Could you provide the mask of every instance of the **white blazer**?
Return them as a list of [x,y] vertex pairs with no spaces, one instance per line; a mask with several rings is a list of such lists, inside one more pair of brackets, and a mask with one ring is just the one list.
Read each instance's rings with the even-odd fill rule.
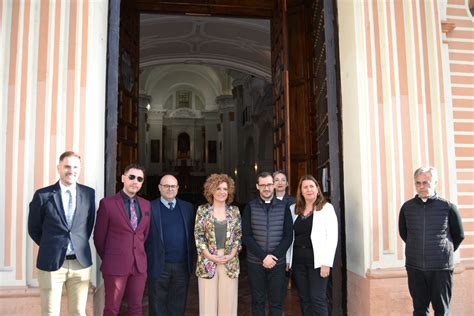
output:
[[[314,269],[320,268],[322,265],[330,267],[333,267],[334,258],[338,240],[338,226],[337,217],[333,207],[330,203],[326,203],[320,211],[313,212],[313,218],[312,229],[310,237],[312,243],[314,259]],[[294,233],[293,231],[293,242],[287,252],[286,257],[286,261],[291,269],[293,255]],[[293,224],[299,216],[295,214],[295,204],[291,204],[290,208],[293,220]]]

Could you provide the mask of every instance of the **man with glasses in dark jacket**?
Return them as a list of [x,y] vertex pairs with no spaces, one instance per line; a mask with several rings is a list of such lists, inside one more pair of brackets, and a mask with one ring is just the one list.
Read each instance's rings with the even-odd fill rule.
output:
[[464,232],[461,218],[456,205],[438,196],[436,192],[436,187],[438,178],[436,170],[432,167],[421,167],[415,171],[414,178],[417,195],[403,204],[399,217],[399,234],[406,244],[405,252],[409,291],[412,298],[414,311],[412,315],[429,315],[429,304],[431,303],[436,315],[449,315],[449,304],[451,299],[454,264],[454,253],[464,239]]
[[274,196],[274,185],[272,173],[263,172],[258,175],[256,187],[259,192],[259,196],[247,204],[242,217],[242,225],[243,241],[247,248],[248,277],[252,298],[252,316],[265,316],[265,299],[267,292],[271,316],[282,315],[286,280],[285,276],[286,260],[285,256],[293,238],[293,229],[291,213],[287,204]]

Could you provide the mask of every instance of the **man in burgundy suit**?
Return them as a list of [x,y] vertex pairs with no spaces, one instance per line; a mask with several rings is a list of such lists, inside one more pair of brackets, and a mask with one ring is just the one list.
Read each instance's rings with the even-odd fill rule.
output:
[[147,259],[144,246],[149,230],[151,208],[149,201],[135,195],[141,188],[144,178],[144,168],[136,164],[132,164],[126,167],[122,176],[123,188],[120,192],[113,196],[102,199],[97,212],[97,219],[94,231],[94,243],[99,255],[102,260],[101,269],[103,275],[105,291],[105,302],[104,315],[118,315],[123,296],[127,298],[128,308],[128,315],[142,315],[142,299],[147,276]]

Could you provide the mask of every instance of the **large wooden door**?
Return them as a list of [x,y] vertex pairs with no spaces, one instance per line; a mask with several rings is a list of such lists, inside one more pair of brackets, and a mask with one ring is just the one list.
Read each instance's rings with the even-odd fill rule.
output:
[[121,181],[121,175],[124,169],[128,164],[138,162],[138,106],[139,86],[138,82],[139,76],[139,14],[134,1],[111,1],[109,8],[108,68],[107,81],[106,146],[106,194],[110,195],[120,190],[122,186]]
[[337,36],[335,13],[335,3],[331,0],[246,0],[193,1],[124,0],[109,2],[109,32],[107,94],[106,183],[106,194],[112,194],[120,185],[120,176],[126,164],[137,161],[138,121],[139,29],[139,12],[178,14],[200,14],[222,16],[271,18],[272,67],[273,85],[273,120],[274,166],[288,171],[291,193],[295,195],[299,177],[307,173],[313,174],[325,189],[324,193],[335,207],[340,225],[340,239],[328,294],[331,304],[331,315],[346,315],[346,287],[344,226],[340,131],[341,122],[339,89],[338,85]]
[[121,187],[120,175],[128,164],[138,162],[138,129],[139,81],[139,40],[140,26],[139,13],[133,1],[121,1],[121,6],[120,23],[127,27],[120,27],[120,42],[119,77],[118,100],[118,125],[117,148],[117,187]]
[[311,1],[311,7],[307,9],[311,14],[312,35],[311,40],[310,77],[311,83],[309,109],[309,123],[307,131],[310,141],[310,171],[319,181],[326,197],[334,206],[339,222],[339,241],[334,263],[332,276],[328,291],[332,315],[342,315],[347,314],[347,308],[345,251],[344,212],[342,195],[343,189],[341,166],[342,161],[340,128],[341,124],[339,88],[337,54],[337,40],[335,4],[331,0]]
[[274,100],[274,148],[275,168],[286,169],[289,175],[290,191],[295,195],[299,178],[305,174],[313,174],[319,181],[326,197],[334,206],[339,220],[339,241],[332,275],[328,290],[328,298],[330,302],[331,315],[346,315],[346,277],[345,260],[343,256],[345,247],[344,220],[342,200],[342,185],[340,139],[340,103],[338,81],[335,11],[334,3],[330,0],[319,1],[313,0],[280,0],[275,2],[275,11],[272,21],[272,65]]
[[273,86],[272,84],[273,104],[273,148],[274,164],[277,169],[286,170],[289,179],[292,174],[290,155],[290,138],[287,136],[290,135],[289,89],[288,72],[288,39],[286,15],[287,16],[286,0],[277,0],[275,3],[274,13],[271,22],[272,70]]

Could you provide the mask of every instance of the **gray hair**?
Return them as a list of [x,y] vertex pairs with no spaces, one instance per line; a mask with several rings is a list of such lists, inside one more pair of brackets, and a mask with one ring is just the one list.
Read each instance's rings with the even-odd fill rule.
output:
[[424,166],[419,168],[414,172],[414,178],[415,180],[417,176],[423,173],[428,173],[431,175],[431,179],[433,182],[437,182],[438,180],[438,175],[437,171],[434,167],[428,166]]

